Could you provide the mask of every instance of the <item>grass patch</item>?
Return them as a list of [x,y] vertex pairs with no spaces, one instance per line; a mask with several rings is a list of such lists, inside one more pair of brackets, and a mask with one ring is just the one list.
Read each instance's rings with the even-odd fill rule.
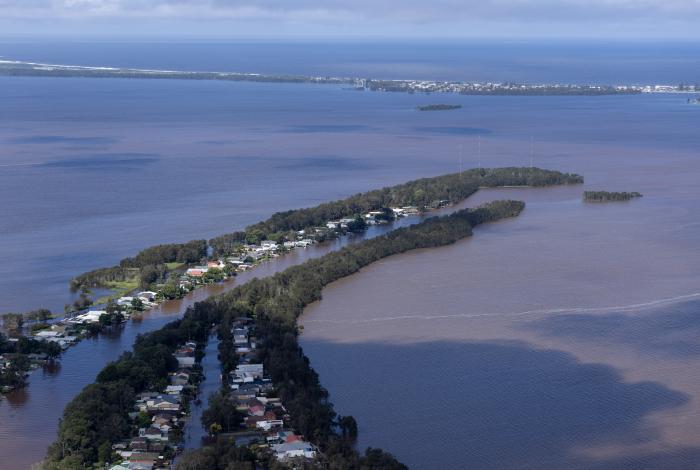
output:
[[138,278],[134,278],[127,281],[112,281],[105,283],[105,287],[113,292],[112,294],[98,298],[92,303],[97,304],[105,304],[112,300],[115,300],[138,288],[139,286],[139,282]]

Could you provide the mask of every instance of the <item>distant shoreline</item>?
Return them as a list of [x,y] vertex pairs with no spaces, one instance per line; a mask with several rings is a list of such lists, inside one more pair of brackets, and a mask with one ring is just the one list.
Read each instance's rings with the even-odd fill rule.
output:
[[225,81],[276,83],[297,83],[349,85],[356,90],[414,93],[449,93],[465,95],[559,96],[583,96],[628,95],[646,93],[696,93],[700,91],[695,86],[673,85],[610,85],[551,83],[529,84],[506,82],[432,81],[426,80],[390,80],[354,77],[309,76],[297,75],[269,75],[254,73],[166,70],[106,67],[54,64],[2,59],[0,63],[0,76],[45,77],[62,78],[118,78]]

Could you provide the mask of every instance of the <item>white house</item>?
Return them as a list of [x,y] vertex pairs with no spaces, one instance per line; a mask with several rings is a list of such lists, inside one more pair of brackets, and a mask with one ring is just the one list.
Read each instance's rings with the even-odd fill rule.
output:
[[265,431],[268,431],[276,427],[283,427],[283,421],[281,420],[264,420],[260,421],[256,421],[256,427]]
[[107,312],[102,310],[97,310],[93,311],[90,311],[84,314],[78,315],[69,320],[74,323],[98,323],[101,316],[107,314]]
[[283,461],[289,458],[299,457],[303,457],[311,459],[315,457],[316,453],[310,443],[302,441],[297,441],[295,442],[272,445],[272,448],[275,453],[275,457],[279,460]]

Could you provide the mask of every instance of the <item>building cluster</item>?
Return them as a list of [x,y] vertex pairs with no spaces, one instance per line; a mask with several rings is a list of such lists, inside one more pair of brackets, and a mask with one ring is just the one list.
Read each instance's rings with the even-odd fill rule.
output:
[[181,437],[186,417],[186,401],[196,393],[196,386],[192,384],[192,369],[195,364],[196,343],[188,341],[173,353],[178,362],[178,370],[168,376],[169,385],[162,391],[153,390],[139,393],[134,404],[134,409],[129,415],[134,423],[135,433],[131,438],[113,445],[113,450],[124,460],[109,470],[149,470],[157,468],[170,468],[173,458],[179,450],[178,443]]
[[641,92],[643,87],[638,86],[624,85],[613,86],[609,85],[563,84],[528,84],[505,82],[462,82],[419,80],[366,80],[363,87],[375,91],[397,91],[413,93],[442,93],[475,94],[543,94],[547,92],[554,94],[613,94],[617,93],[624,94]]
[[250,319],[242,318],[236,321],[232,330],[234,344],[239,360],[237,365],[227,379],[231,390],[229,396],[230,403],[245,417],[241,424],[242,430],[231,434],[238,446],[257,443],[268,447],[277,460],[285,462],[291,459],[313,459],[317,452],[315,446],[296,433],[288,426],[289,416],[279,398],[275,397],[274,388],[270,378],[265,374],[264,365],[258,362],[256,353],[257,343],[254,333],[254,324]]

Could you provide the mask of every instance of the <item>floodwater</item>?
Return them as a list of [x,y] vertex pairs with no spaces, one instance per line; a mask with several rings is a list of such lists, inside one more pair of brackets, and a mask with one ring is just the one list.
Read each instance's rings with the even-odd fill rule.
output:
[[[59,310],[72,299],[66,285],[76,273],[112,264],[146,246],[212,236],[244,227],[280,210],[309,206],[364,190],[475,166],[530,165],[581,173],[587,178],[584,187],[479,192],[468,204],[499,197],[523,198],[529,205],[519,218],[478,228],[474,237],[452,246],[389,258],[329,287],[304,317],[303,345],[340,413],[358,417],[361,446],[383,446],[414,468],[695,468],[698,461],[698,284],[700,273],[699,107],[686,104],[686,94],[594,97],[477,97],[358,92],[332,86],[205,82],[1,77],[0,96],[0,312],[46,307]],[[305,48],[218,48],[207,63],[207,46],[2,44],[0,54],[13,59],[79,64],[288,73],[359,71],[374,76],[530,81],[689,82],[700,68],[695,47],[638,46],[634,49],[585,46],[531,49],[504,45],[500,50],[425,48],[327,48],[312,54]],[[136,336],[176,318],[194,301],[336,248],[337,244],[303,250],[238,277],[233,283],[202,289],[180,301],[165,304],[115,334],[87,340],[68,350],[57,367],[31,374],[29,386],[0,402],[0,468],[25,468],[42,458],[66,403],[109,361],[131,347]],[[595,205],[581,203],[582,189],[642,191],[644,198],[626,203]],[[462,104],[462,110],[417,113],[415,106],[438,102]],[[274,69],[261,66],[277,58]],[[311,70],[301,67],[315,57]]]
[[[698,210],[686,192],[691,188],[695,167],[685,177],[677,173],[672,186],[635,183],[645,194],[644,199],[619,204],[585,205],[574,188],[482,191],[474,199],[508,196],[528,200],[528,207],[519,218],[477,228],[473,237],[448,247],[414,252],[384,260],[326,288],[322,301],[310,307],[303,317],[303,345],[339,412],[356,416],[360,429],[360,448],[376,445],[394,453],[412,468],[691,469],[700,466],[700,270],[697,231]],[[630,171],[609,178],[627,187],[638,173]]]
[[[304,249],[299,249],[239,274],[229,281],[204,287],[192,292],[182,299],[166,302],[144,313],[141,319],[127,322],[117,331],[84,340],[67,350],[56,364],[49,368],[32,373],[25,388],[13,391],[0,402],[0,468],[27,468],[43,459],[47,448],[55,439],[59,420],[67,403],[85,386],[94,381],[98,373],[108,362],[116,359],[125,351],[130,350],[138,335],[151,331],[181,317],[188,307],[210,296],[220,294],[252,279],[270,276],[289,267],[323,255],[349,244],[380,235],[392,229],[420,222],[421,217],[403,218],[390,225],[372,227],[363,235],[352,235]],[[192,415],[187,425],[185,447],[196,448],[206,432],[199,424],[201,415],[206,406],[208,394],[219,387],[217,348],[218,341],[214,338],[209,340],[203,361],[207,376],[201,391],[202,405],[193,407]],[[464,204],[437,211],[435,215],[462,207]]]
[[204,380],[200,385],[197,398],[190,403],[190,414],[184,429],[184,438],[183,449],[195,449],[201,447],[208,434],[201,422],[202,413],[208,408],[208,400],[210,395],[221,389],[221,375],[220,362],[217,357],[219,341],[217,337],[216,333],[212,333],[209,338],[205,348],[205,355],[201,361],[202,371],[204,376]]

